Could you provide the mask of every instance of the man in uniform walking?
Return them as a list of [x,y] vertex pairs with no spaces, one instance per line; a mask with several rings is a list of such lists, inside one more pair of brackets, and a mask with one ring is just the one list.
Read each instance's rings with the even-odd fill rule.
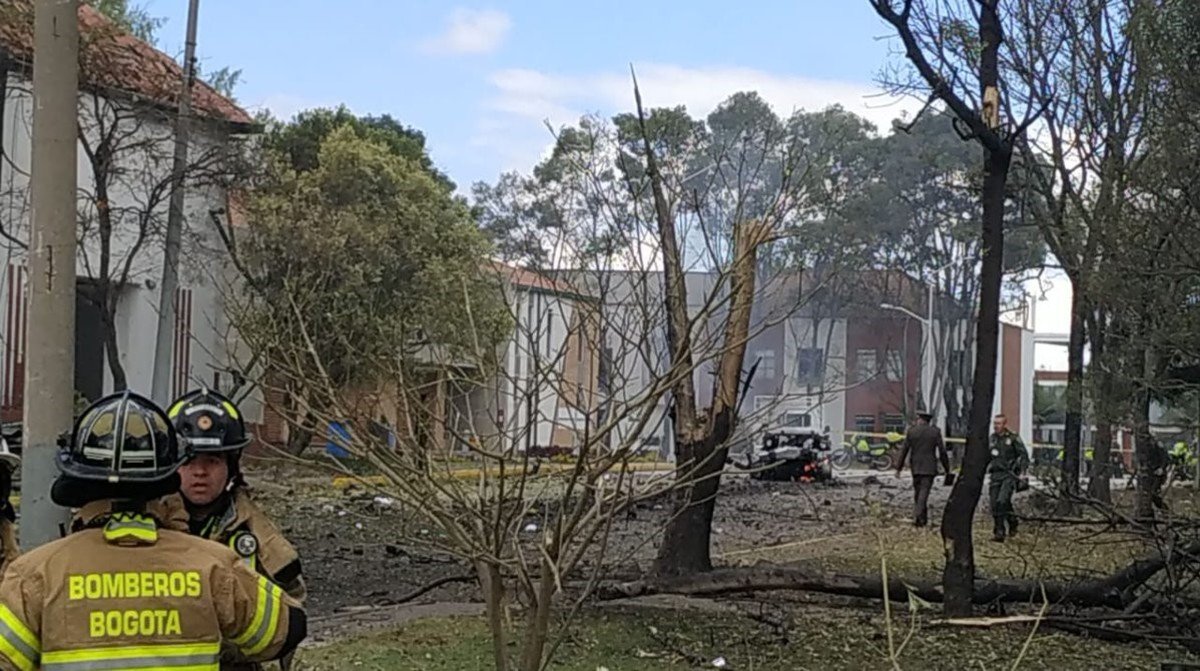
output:
[[[180,467],[181,484],[180,493],[189,516],[189,529],[192,534],[226,545],[235,551],[249,566],[281,587],[302,605],[306,595],[299,554],[250,496],[240,466],[241,452],[251,441],[240,410],[228,398],[214,391],[202,388],[183,395],[170,406],[168,416],[181,439],[189,446],[193,456]],[[231,653],[230,659],[223,659],[222,670],[231,671],[258,669],[259,665],[239,663]]]
[[913,522],[916,527],[925,527],[928,522],[928,498],[938,471],[937,468],[939,461],[945,474],[949,474],[949,461],[941,431],[931,424],[932,415],[923,409],[918,409],[917,416],[919,421],[910,428],[905,436],[897,464],[897,477],[900,476],[906,461],[911,453],[911,471],[914,488],[914,515]]
[[1018,519],[1014,510],[1012,499],[1020,484],[1025,481],[1025,475],[1030,463],[1027,450],[1020,436],[1008,429],[1006,416],[1002,414],[995,416],[993,424],[994,431],[991,437],[988,469],[989,481],[989,504],[994,520],[994,530],[993,541],[1001,542],[1017,533]]
[[8,567],[0,590],[0,669],[7,671],[102,669],[216,670],[222,641],[236,646],[247,658],[259,661],[276,659],[294,650],[306,634],[306,616],[298,604],[268,580],[249,570],[231,549],[186,534],[186,521],[161,500],[178,488],[177,468],[183,460],[175,433],[163,411],[148,400],[127,391],[101,399],[77,420],[69,446],[59,451],[57,465],[62,473],[52,486],[51,497],[58,505],[79,508],[69,535],[21,556]]

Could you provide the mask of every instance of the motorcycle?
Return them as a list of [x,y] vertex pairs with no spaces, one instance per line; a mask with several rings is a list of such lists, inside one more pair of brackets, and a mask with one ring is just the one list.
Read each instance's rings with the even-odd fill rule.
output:
[[892,449],[903,439],[902,435],[895,433],[888,433],[886,443],[869,444],[864,440],[843,443],[842,449],[831,457],[832,465],[837,468],[844,469],[855,463],[864,464],[876,470],[887,470],[891,468],[893,463]]
[[[1121,452],[1115,449],[1110,452],[1110,467],[1109,471],[1111,476],[1117,477],[1134,475],[1134,471],[1125,461]],[[1084,474],[1091,473],[1094,459],[1094,449],[1090,447],[1085,447],[1083,451],[1083,464],[1081,464],[1082,470]],[[1056,464],[1061,464],[1064,457],[1064,449],[1060,448],[1056,457]]]

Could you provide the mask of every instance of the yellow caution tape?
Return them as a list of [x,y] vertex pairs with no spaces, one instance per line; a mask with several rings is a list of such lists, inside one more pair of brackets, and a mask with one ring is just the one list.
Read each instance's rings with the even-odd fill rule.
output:
[[[889,434],[883,433],[845,431],[846,441],[851,443],[859,437],[874,438],[887,441]],[[1056,448],[1060,449],[1064,446],[1060,444],[1033,443],[1029,446],[1036,448]],[[960,437],[948,437],[943,440],[948,443],[964,444],[967,439]]]

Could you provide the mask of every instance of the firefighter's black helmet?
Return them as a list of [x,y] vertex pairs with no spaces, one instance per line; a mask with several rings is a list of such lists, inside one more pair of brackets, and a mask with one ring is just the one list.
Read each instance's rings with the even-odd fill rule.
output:
[[188,392],[172,403],[167,414],[180,439],[185,442],[194,454],[228,452],[242,449],[252,441],[247,431],[239,409],[226,397],[217,392],[202,388]]
[[69,445],[59,451],[57,465],[64,475],[73,480],[109,483],[113,485],[160,482],[174,475],[187,456],[180,448],[176,434],[164,412],[150,400],[128,390],[102,398],[85,410],[76,422]]

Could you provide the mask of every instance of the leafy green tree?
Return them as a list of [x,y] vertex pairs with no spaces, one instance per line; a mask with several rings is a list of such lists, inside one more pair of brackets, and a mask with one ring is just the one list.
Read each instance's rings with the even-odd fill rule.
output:
[[471,350],[485,357],[507,334],[509,313],[499,296],[496,279],[482,271],[490,248],[475,226],[467,207],[413,160],[396,154],[392,146],[376,137],[364,137],[349,124],[333,130],[319,143],[311,169],[296,170],[290,153],[267,150],[267,175],[249,194],[246,214],[252,224],[244,231],[223,230],[249,291],[234,298],[234,325],[262,366],[263,376],[286,388],[304,389],[307,408],[320,409],[328,400],[321,396],[387,382],[398,364],[414,357],[424,348],[433,346],[453,354]]
[[130,34],[150,44],[156,44],[158,32],[166,22],[165,18],[152,16],[144,5],[135,5],[126,0],[87,0],[92,6]]
[[[983,176],[976,151],[953,131],[950,115],[933,111],[901,131],[873,140],[868,171],[846,209],[843,228],[854,230],[869,267],[895,269],[935,285],[941,298],[933,314],[940,328],[933,344],[934,372],[932,395],[944,404],[949,435],[966,435],[972,398],[973,370],[960,362],[973,347],[975,326],[973,318],[979,299],[983,246],[976,226],[983,212],[978,196]],[[1041,196],[1029,186],[1023,166],[1015,166],[1009,183],[1004,222],[1004,250],[1002,270],[1005,278],[1018,279],[1044,264],[1045,246],[1031,217],[1038,210],[1028,205]],[[1022,289],[1014,282],[1008,283],[1006,297],[1020,301]]]
[[343,105],[335,109],[319,108],[301,112],[287,123],[269,119],[263,138],[263,145],[269,151],[285,156],[293,169],[301,172],[319,168],[321,147],[327,138],[339,129],[348,128],[359,137],[384,146],[391,154],[412,161],[431,176],[444,190],[451,191],[456,187],[448,177],[436,168],[427,152],[425,135],[420,131],[404,125],[389,115],[375,116],[356,116]]

